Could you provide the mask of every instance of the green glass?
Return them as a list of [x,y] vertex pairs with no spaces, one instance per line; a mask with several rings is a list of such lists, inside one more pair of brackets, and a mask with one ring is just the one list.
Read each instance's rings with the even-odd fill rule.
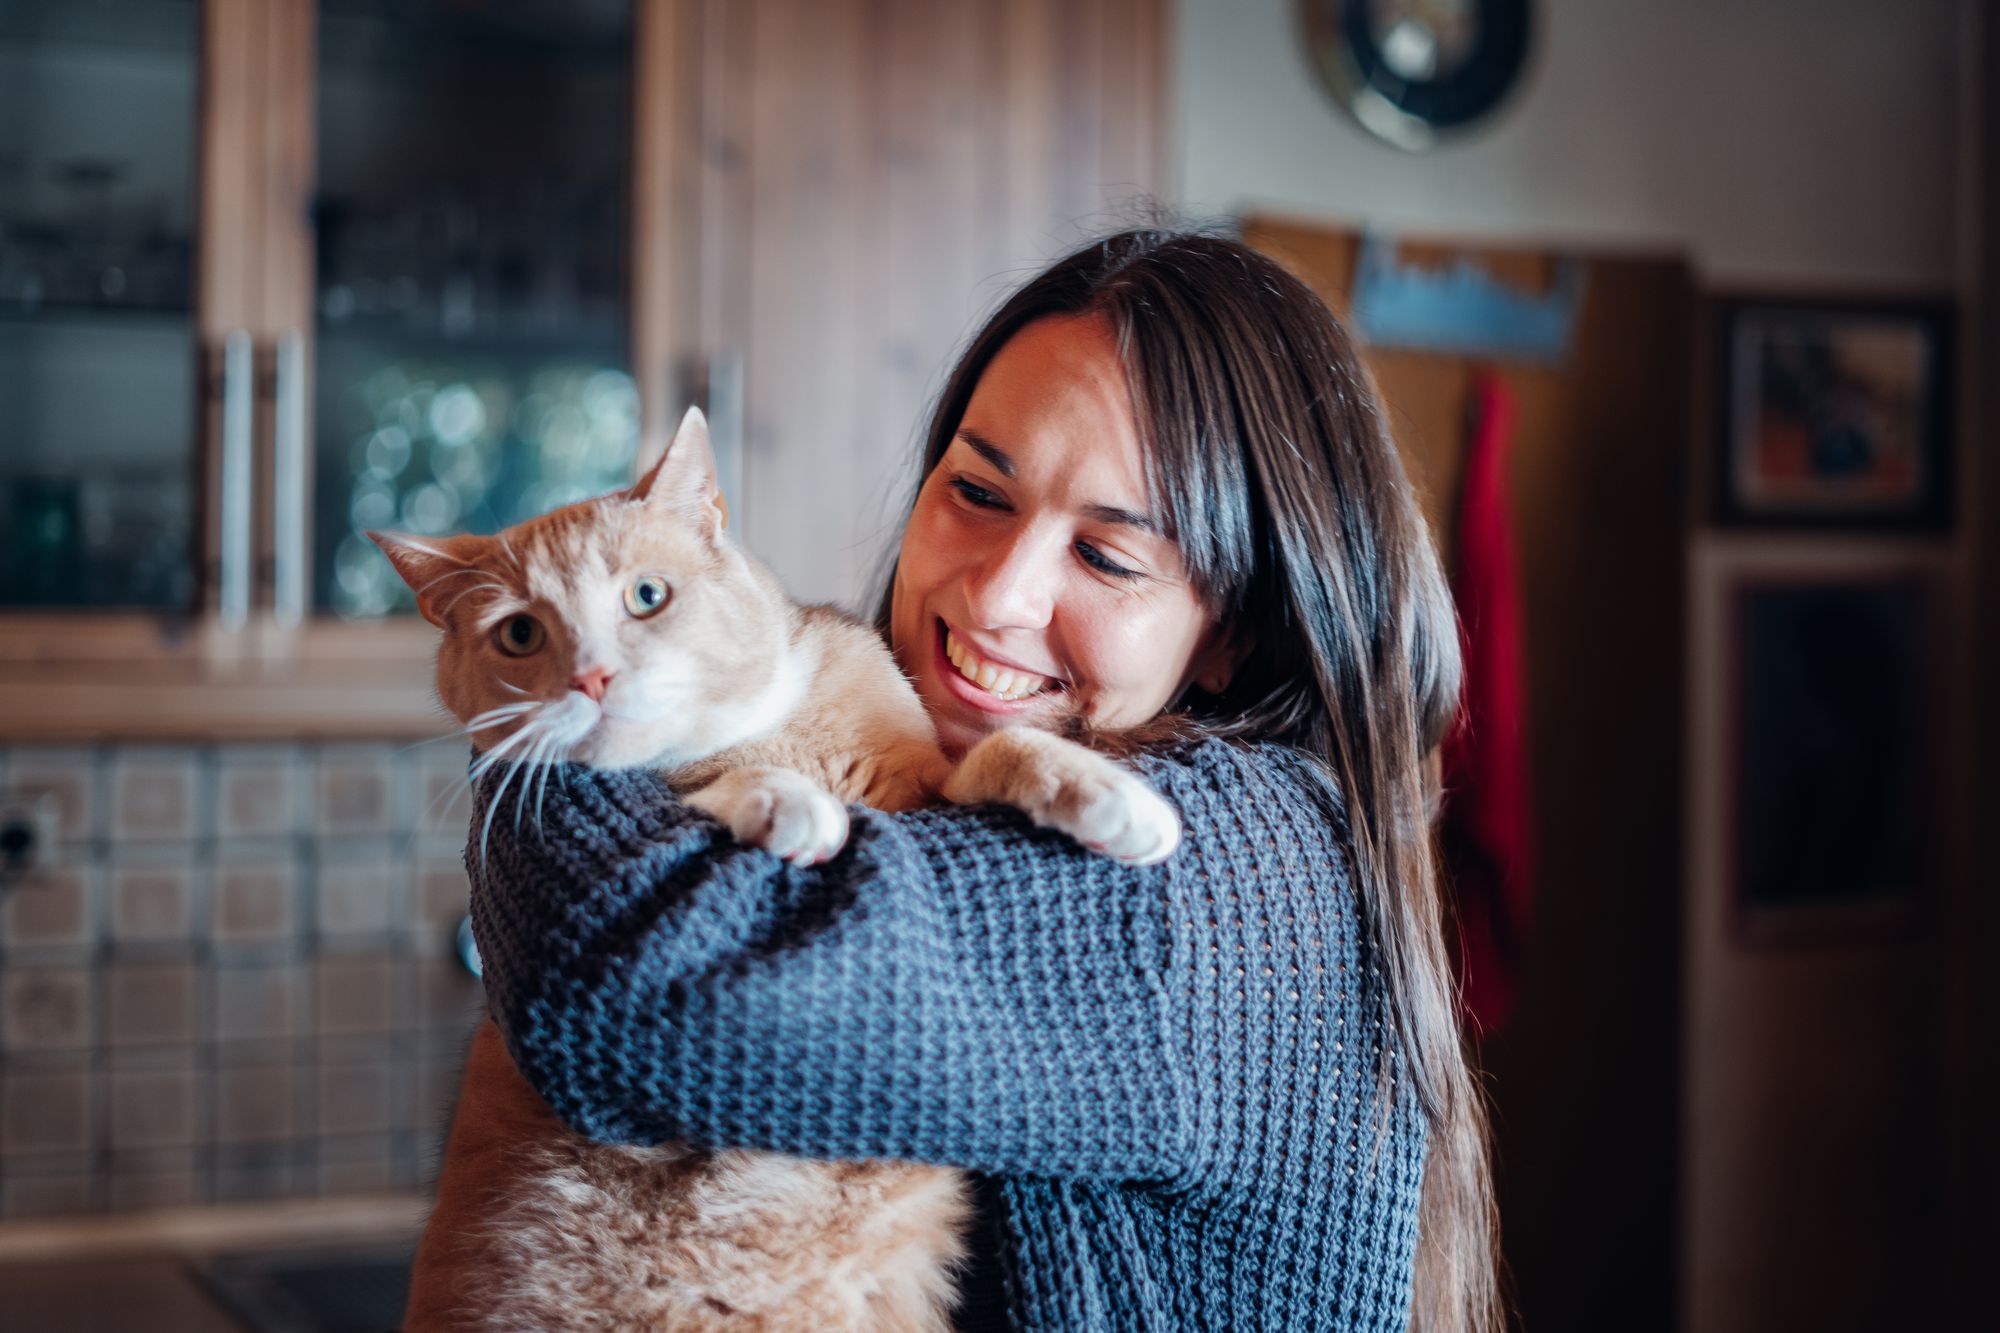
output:
[[197,471],[196,348],[191,308],[200,14],[196,0],[8,0],[0,6],[0,442],[0,607],[190,609],[196,592],[193,533]]
[[494,530],[629,480],[638,438],[637,398],[628,355],[632,38],[631,0],[492,0],[476,5],[422,1],[321,0],[318,33],[314,478],[315,598],[320,609],[354,617],[413,609],[407,590],[363,533],[377,527],[421,535]]

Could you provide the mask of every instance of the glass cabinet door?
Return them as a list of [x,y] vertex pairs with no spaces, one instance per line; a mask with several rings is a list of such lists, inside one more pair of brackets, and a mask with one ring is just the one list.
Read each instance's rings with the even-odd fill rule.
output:
[[198,479],[197,349],[191,297],[201,10],[195,0],[9,0],[0,6],[0,607],[189,609],[195,596],[194,520]]
[[317,14],[313,519],[314,599],[319,611],[353,617],[411,609],[409,593],[364,533],[377,528],[422,535],[492,530],[629,481],[639,438],[638,402],[628,352],[634,16],[628,0],[321,0]]

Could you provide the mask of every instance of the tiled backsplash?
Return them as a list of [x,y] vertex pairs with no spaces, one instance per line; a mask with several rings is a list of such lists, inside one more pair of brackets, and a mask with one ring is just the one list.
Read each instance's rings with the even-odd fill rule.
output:
[[482,1008],[479,986],[457,960],[452,944],[466,906],[464,749],[452,744],[408,750],[391,745],[0,748],[0,796],[51,794],[61,827],[46,870],[0,884],[0,1220],[199,1202],[421,1188],[433,1171],[468,1036]]

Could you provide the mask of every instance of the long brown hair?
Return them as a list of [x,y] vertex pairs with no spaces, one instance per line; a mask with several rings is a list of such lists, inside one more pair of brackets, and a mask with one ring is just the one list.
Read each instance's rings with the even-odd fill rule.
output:
[[1434,545],[1389,432],[1376,391],[1345,330],[1319,298],[1272,260],[1232,239],[1147,228],[1115,234],[1072,253],[1016,291],[973,338],[945,385],[928,430],[918,485],[944,455],[987,363],[1021,328],[1041,318],[1101,313],[1116,330],[1147,455],[1149,489],[1209,609],[1246,633],[1250,652],[1220,696],[1194,692],[1181,704],[1186,719],[1204,733],[1282,741],[1306,756],[1326,787],[1329,811],[1344,810],[1364,920],[1377,949],[1401,1051],[1429,1128],[1411,1325],[1424,1333],[1487,1333],[1503,1325],[1484,1104],[1469,1071],[1442,932],[1444,911],[1429,822],[1439,794],[1431,756],[1456,714],[1462,672],[1456,621]]

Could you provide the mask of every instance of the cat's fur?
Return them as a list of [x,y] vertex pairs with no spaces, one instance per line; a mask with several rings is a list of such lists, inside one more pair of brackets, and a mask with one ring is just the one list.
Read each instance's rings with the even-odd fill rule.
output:
[[[832,855],[846,838],[845,800],[896,811],[937,799],[1006,801],[1112,855],[1139,863],[1168,855],[1179,838],[1177,817],[1148,787],[1105,758],[1047,733],[1011,729],[987,738],[954,767],[940,751],[923,707],[874,632],[836,610],[795,606],[769,573],[728,540],[703,421],[691,411],[661,464],[629,492],[564,508],[499,535],[426,541],[376,537],[445,637],[439,653],[438,692],[493,764],[521,757],[535,765],[513,799],[528,802],[527,783],[551,761],[663,768],[674,788],[744,838],[804,864]],[[871,1330],[922,1333],[946,1327],[968,1205],[958,1172],[910,1162],[811,1162],[759,1152],[595,1145],[566,1129],[520,1076],[490,1020],[476,1033],[404,1325],[407,1330]],[[545,636],[538,650],[518,657],[502,652],[498,632],[516,614],[535,615]],[[672,589],[664,610],[640,617],[621,598],[643,575],[659,575]],[[600,706],[571,684],[594,667],[613,672]]]

